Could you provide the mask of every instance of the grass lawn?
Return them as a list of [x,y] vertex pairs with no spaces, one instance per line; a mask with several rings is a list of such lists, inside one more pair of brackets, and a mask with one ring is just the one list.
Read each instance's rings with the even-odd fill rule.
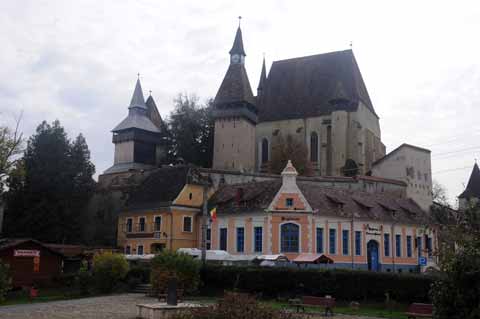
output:
[[[334,309],[334,313],[353,315],[367,316],[372,317],[386,318],[397,319],[407,319],[405,312],[408,305],[398,305],[394,306],[392,310],[386,309],[384,304],[380,303],[376,304],[369,303],[360,305],[360,309],[356,310],[350,308],[347,303],[338,302],[336,307]],[[283,302],[271,301],[265,301],[263,303],[274,308],[279,309],[288,308],[293,310],[296,308],[288,307],[288,303]],[[323,313],[323,309],[314,307],[306,307],[305,309],[307,313]]]

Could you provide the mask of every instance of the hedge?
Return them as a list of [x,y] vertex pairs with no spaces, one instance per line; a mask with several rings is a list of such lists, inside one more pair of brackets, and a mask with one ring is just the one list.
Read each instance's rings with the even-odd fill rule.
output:
[[202,292],[206,294],[217,293],[233,289],[249,293],[259,294],[268,298],[290,298],[300,294],[319,296],[330,295],[340,300],[350,301],[354,300],[385,301],[387,292],[394,301],[409,303],[414,302],[425,302],[429,300],[429,290],[435,278],[420,274],[405,274],[385,273],[353,270],[301,270],[285,268],[241,267],[208,265],[200,271],[203,284]]

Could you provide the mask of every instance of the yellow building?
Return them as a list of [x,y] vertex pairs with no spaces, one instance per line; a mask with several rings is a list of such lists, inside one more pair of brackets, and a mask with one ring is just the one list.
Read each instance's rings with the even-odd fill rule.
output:
[[203,200],[203,186],[186,182],[189,178],[189,167],[182,166],[180,167],[172,167],[160,168],[149,176],[132,194],[119,216],[118,221],[117,242],[118,246],[123,247],[125,254],[138,254],[138,255],[155,253],[164,249],[175,250],[179,248],[189,248],[198,247],[200,242],[200,216]]

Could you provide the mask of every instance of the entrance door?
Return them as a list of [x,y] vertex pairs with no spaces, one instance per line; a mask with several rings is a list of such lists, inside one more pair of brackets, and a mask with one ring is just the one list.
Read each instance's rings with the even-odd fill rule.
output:
[[378,271],[379,269],[379,248],[378,242],[374,241],[375,240],[370,240],[367,245],[367,253],[368,265],[368,269],[372,271]]

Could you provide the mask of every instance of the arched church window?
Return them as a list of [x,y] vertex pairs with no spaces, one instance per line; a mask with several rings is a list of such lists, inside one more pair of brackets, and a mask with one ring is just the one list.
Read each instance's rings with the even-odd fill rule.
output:
[[310,138],[310,161],[313,162],[318,162],[318,158],[319,140],[318,135],[316,132],[312,132]]
[[291,223],[286,223],[281,226],[281,252],[299,252],[299,226],[295,224]]
[[269,158],[269,143],[267,139],[265,137],[262,141],[261,147],[262,151],[261,158],[261,163],[263,164],[268,162]]

